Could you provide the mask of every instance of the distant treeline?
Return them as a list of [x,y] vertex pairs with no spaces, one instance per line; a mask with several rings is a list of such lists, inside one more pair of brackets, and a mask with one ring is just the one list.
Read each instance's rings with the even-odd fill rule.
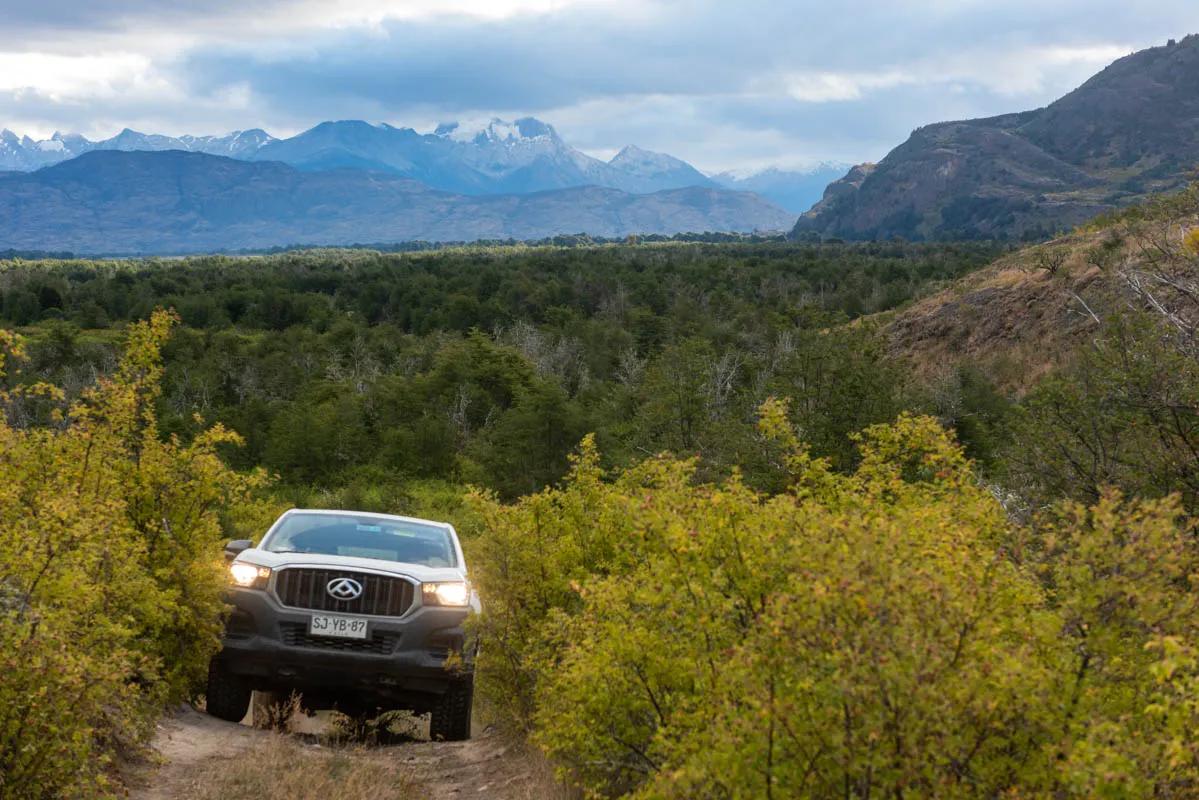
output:
[[68,251],[26,251],[11,249],[0,250],[0,261],[9,261],[17,259],[28,260],[44,260],[48,259],[61,260],[74,258],[74,254]]
[[409,255],[355,250],[294,251],[263,258],[211,256],[184,259],[0,261],[0,321],[20,326],[46,319],[67,319],[89,329],[147,317],[156,306],[174,307],[189,326],[209,328],[236,326],[279,330],[296,325],[320,328],[348,313],[368,324],[387,322],[412,333],[478,328],[489,330],[496,324],[521,320],[543,323],[555,308],[582,317],[596,316],[613,300],[656,316],[670,316],[670,307],[682,294],[729,304],[727,310],[769,311],[792,314],[817,309],[853,317],[892,308],[943,282],[949,281],[994,259],[1000,248],[984,243],[942,245],[901,243],[809,244],[762,240],[743,243],[512,247],[472,245]]
[[563,234],[534,240],[490,239],[467,241],[437,241],[415,240],[400,242],[353,243],[340,248],[333,248],[299,244],[293,244],[263,249],[243,249],[227,253],[237,255],[271,255],[308,250],[344,249],[349,250],[369,250],[387,253],[424,252],[448,249],[506,247],[589,247],[597,245],[681,242],[686,243],[743,243],[784,242],[787,237],[783,234],[720,232],[694,232],[669,235],[661,234],[639,234],[616,238],[597,236],[581,232],[573,234]]

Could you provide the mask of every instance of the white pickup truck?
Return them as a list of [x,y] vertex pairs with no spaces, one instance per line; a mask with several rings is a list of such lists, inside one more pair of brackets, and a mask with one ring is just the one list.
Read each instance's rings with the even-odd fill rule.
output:
[[239,721],[248,711],[252,691],[302,694],[307,709],[337,708],[352,715],[399,709],[431,713],[431,735],[441,740],[469,739],[473,689],[473,655],[463,623],[480,606],[471,586],[457,532],[448,523],[366,512],[292,509],[280,516],[255,548],[249,540],[232,541],[226,547],[230,576],[229,604],[233,607],[225,628],[222,648],[209,665],[207,711],[221,719]]

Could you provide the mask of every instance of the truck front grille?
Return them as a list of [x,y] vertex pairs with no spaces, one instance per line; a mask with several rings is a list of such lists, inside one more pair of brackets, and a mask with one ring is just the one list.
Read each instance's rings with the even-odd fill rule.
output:
[[311,636],[305,623],[281,623],[281,639],[285,645],[290,646],[349,652],[361,652],[382,655],[391,655],[395,650],[401,634],[390,632],[376,632],[366,639],[346,639]]
[[[415,584],[402,578],[353,571],[323,568],[292,568],[279,569],[275,578],[275,594],[284,606],[340,613],[397,617],[403,615],[413,604],[415,596]],[[360,596],[352,600],[340,600],[330,595],[326,590],[329,583],[338,578],[349,578],[361,584],[363,590]]]

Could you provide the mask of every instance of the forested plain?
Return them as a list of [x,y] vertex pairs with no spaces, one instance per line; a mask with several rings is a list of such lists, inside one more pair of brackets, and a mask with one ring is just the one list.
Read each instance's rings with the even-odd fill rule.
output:
[[970,362],[921,371],[889,351],[887,315],[985,265],[1003,251],[992,243],[682,242],[574,247],[466,247],[407,253],[348,250],[153,261],[16,261],[0,265],[0,372],[0,531],[0,797],[85,797],[120,789],[112,759],[137,751],[165,703],[196,697],[205,662],[218,643],[221,539],[257,535],[272,513],[290,504],[353,507],[445,517],[459,525],[483,605],[479,686],[484,714],[529,736],[585,796],[657,798],[908,797],[1183,798],[1199,793],[1199,551],[1194,530],[1199,439],[1199,292],[1188,294],[1199,268],[1199,193],[1104,221],[1107,250],[1151,255],[1137,284],[1150,290],[1095,312],[1095,331],[1053,371],[1013,394]]
[[[570,453],[585,433],[594,432],[610,464],[623,463],[662,451],[702,456],[707,472],[724,473],[737,464],[756,482],[769,482],[754,432],[756,409],[769,395],[786,395],[816,452],[844,464],[853,458],[848,434],[924,402],[887,357],[873,325],[847,327],[842,323],[890,309],[986,263],[998,252],[994,245],[807,245],[768,241],[760,243],[616,245],[599,247],[465,248],[407,255],[360,251],[310,251],[256,258],[215,257],[155,262],[10,262],[0,269],[0,322],[28,333],[30,359],[23,374],[77,391],[114,362],[122,326],[164,308],[177,312],[181,324],[164,348],[165,372],[159,411],[163,431],[190,437],[204,424],[223,422],[247,441],[227,455],[237,468],[265,465],[303,502],[309,490],[349,489],[356,502],[391,502],[379,493],[425,479],[483,486],[513,498],[561,479]],[[48,410],[35,405],[23,410],[33,418]]]

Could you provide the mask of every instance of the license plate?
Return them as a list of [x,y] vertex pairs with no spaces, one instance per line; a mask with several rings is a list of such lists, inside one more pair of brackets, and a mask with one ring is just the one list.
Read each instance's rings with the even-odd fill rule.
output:
[[359,639],[367,639],[367,620],[359,618],[327,615],[312,615],[309,627],[309,634],[319,636]]

